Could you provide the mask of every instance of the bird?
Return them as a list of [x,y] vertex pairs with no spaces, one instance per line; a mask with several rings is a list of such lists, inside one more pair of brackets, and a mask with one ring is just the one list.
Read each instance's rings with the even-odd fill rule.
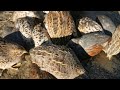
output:
[[23,47],[13,42],[5,40],[2,38],[0,38],[0,68],[3,69],[11,68],[11,66],[17,63],[22,60],[22,56],[26,53],[28,53]]
[[[37,47],[31,49],[29,53],[30,53],[30,56],[25,56],[26,60],[31,60],[33,64],[34,63],[37,64],[40,68],[42,70],[48,72],[54,76],[58,79],[72,79],[76,77],[85,73],[85,70],[81,63],[79,61],[77,57],[71,49],[64,46],[61,46],[52,44],[50,45],[41,45]],[[29,59],[30,58],[32,59]]]

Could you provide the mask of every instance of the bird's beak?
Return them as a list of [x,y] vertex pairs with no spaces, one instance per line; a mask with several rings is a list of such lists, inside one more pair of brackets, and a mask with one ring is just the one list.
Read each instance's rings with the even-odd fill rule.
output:
[[24,53],[28,53],[25,49],[23,52],[24,55]]

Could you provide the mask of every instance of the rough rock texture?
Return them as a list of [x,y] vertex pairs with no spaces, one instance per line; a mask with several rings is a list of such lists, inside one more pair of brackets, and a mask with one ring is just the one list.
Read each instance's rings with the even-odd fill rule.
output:
[[83,17],[83,18],[79,20],[78,29],[80,32],[80,33],[84,34],[92,32],[102,31],[103,33],[103,30],[101,26],[96,22],[90,18],[86,17]]
[[32,38],[34,41],[35,47],[36,47],[44,43],[48,43],[51,44],[49,43],[53,44],[52,43],[50,39],[50,37],[47,31],[44,27],[42,27],[41,23],[40,23],[36,25],[33,30],[32,34]]
[[[110,33],[113,34],[116,28],[115,24],[113,23],[113,21],[108,17],[104,15],[98,15],[98,19],[101,25],[101,24],[105,32],[106,31],[105,33],[107,34]],[[108,31],[108,32],[107,32]]]
[[45,17],[44,23],[45,21],[45,26],[47,30],[50,35],[51,38],[56,38],[65,37],[71,35],[72,35],[75,30],[75,25],[72,17],[69,12],[70,11],[50,11]]
[[44,20],[45,26],[46,28],[51,38],[52,38],[52,42],[56,44],[63,45],[61,44],[66,44],[66,41],[67,43],[70,39],[72,35],[77,36],[75,24],[73,19],[70,13],[68,12],[70,11],[51,11],[47,14],[46,15]]
[[70,40],[74,42],[73,43],[79,44],[86,52],[88,55],[93,56],[97,55],[101,50],[102,52],[103,47],[104,49],[104,44],[110,40],[111,40],[111,36],[110,38],[109,36],[104,34],[100,32],[95,32],[91,33],[88,33],[79,38],[72,39]]

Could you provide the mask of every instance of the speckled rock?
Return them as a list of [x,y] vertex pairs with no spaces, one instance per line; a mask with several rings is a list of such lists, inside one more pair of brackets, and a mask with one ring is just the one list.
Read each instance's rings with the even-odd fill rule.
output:
[[84,34],[88,33],[95,32],[99,31],[104,32],[101,26],[95,21],[88,17],[83,17],[83,18],[79,20],[78,29],[80,32],[80,33],[84,35]]
[[35,23],[34,24],[34,19],[30,17],[22,17],[24,18],[20,18],[15,21],[15,28],[19,30],[22,34],[23,36],[27,38],[31,38],[31,36]]
[[32,38],[34,41],[35,47],[36,47],[44,43],[52,44],[52,42],[49,35],[47,31],[41,24],[40,22],[39,24],[35,25],[35,26],[32,32]]

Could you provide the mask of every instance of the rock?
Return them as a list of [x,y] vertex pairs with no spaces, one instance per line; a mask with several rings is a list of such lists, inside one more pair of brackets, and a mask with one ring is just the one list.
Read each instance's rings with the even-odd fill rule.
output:
[[80,32],[80,33],[84,34],[83,35],[88,33],[95,32],[99,31],[104,32],[101,26],[95,21],[90,18],[86,17],[84,17],[79,20],[78,29]]
[[94,56],[101,52],[104,47],[106,43],[107,42],[111,40],[111,37],[100,32],[92,32],[94,33],[90,33],[86,34],[79,38],[75,38],[71,39],[72,42],[77,44],[81,46],[89,56]]
[[53,43],[58,44],[64,43],[62,44],[67,43],[70,39],[72,34],[75,36],[77,36],[77,34],[74,21],[71,15],[70,15],[69,11],[51,11],[47,14],[46,15],[44,21],[45,26],[49,34],[52,39]]
[[33,30],[32,34],[32,38],[34,41],[35,47],[36,47],[43,44],[44,43],[52,44],[52,42],[49,35],[47,31],[44,27],[42,27],[41,23],[40,23],[36,25]]
[[[116,28],[116,27],[112,20],[108,17],[104,15],[98,15],[98,17],[97,17],[100,23],[105,31],[106,35],[108,33],[109,33],[113,34]],[[108,35],[109,35],[110,34],[108,34]]]

